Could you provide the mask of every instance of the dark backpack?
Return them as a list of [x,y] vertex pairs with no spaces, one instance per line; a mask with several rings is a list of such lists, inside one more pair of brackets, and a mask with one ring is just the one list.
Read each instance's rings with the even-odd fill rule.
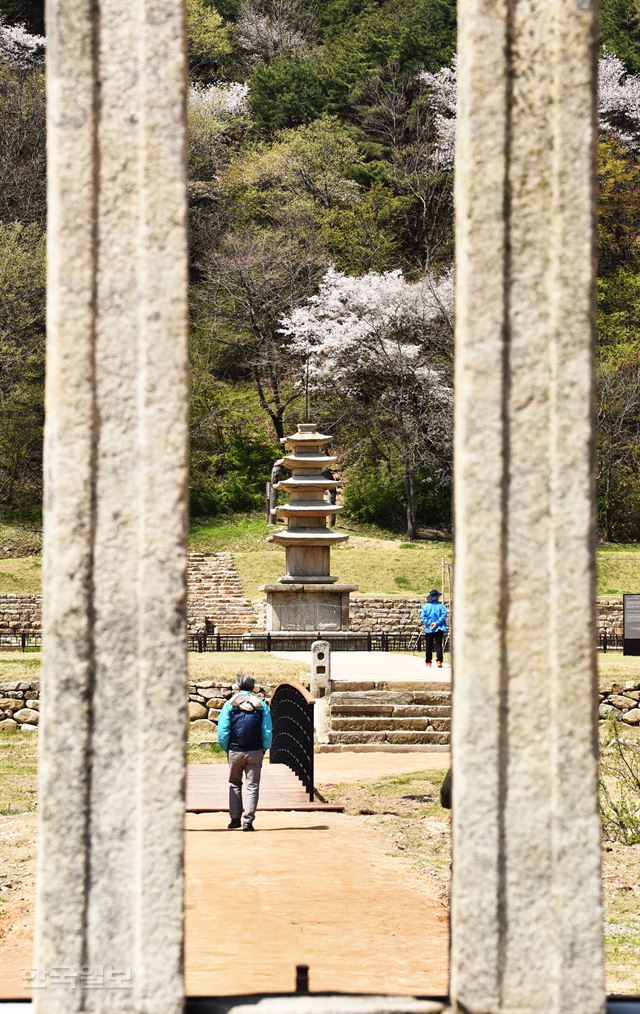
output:
[[230,745],[245,749],[262,749],[262,726],[263,710],[261,702],[255,698],[251,699],[244,697],[238,705],[232,702],[230,720]]

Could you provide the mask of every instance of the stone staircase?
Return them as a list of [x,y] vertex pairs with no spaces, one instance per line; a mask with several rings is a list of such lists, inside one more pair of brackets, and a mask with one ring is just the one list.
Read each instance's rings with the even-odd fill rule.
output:
[[188,555],[188,628],[190,633],[203,628],[206,621],[209,631],[214,627],[217,633],[242,634],[257,629],[257,619],[252,602],[244,596],[242,586],[230,552],[220,552],[209,554],[193,552]]
[[451,692],[449,684],[416,682],[406,683],[351,683],[336,683],[329,699],[328,744],[320,748],[328,751],[349,749],[364,750],[443,750],[450,744]]

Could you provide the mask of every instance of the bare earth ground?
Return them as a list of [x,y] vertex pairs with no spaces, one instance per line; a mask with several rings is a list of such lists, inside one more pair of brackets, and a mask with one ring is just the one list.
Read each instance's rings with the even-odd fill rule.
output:
[[[190,993],[292,988],[295,963],[311,965],[311,987],[433,993],[446,991],[449,848],[449,815],[438,806],[438,790],[449,755],[318,755],[317,780],[324,798],[345,804],[346,814],[266,814],[260,818],[261,831],[252,836],[226,832],[224,815],[187,817],[187,985]],[[34,811],[35,736],[4,734],[0,737],[0,885],[0,996],[20,997],[21,969],[31,967],[35,876],[36,817]],[[606,843],[603,854],[606,915],[607,989],[611,992],[640,993],[640,847]],[[237,885],[229,870],[249,869],[260,924],[244,933],[236,924]],[[241,945],[255,953],[264,939],[271,943],[255,959],[244,963],[240,984],[236,965],[229,979],[229,957]],[[16,747],[23,764],[15,764]]]
[[[417,883],[409,864],[389,851],[385,835],[367,818],[327,813],[261,813],[255,835],[226,832],[226,815],[188,816],[186,839],[186,948],[187,992],[191,995],[293,990],[297,962],[309,965],[311,990],[442,994],[447,988],[448,921],[446,911],[428,879]],[[238,917],[239,890],[242,883],[242,914]],[[240,960],[229,960],[234,955],[246,955]],[[255,919],[246,916],[253,909]]]

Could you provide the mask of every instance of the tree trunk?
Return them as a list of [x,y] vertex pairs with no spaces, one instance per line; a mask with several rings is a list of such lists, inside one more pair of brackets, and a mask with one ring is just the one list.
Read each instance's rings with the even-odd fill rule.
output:
[[611,476],[611,468],[608,466],[606,474],[604,506],[604,519],[605,539],[608,544],[612,541],[612,528],[611,521],[610,498]]
[[285,434],[283,419],[284,409],[279,409],[274,413],[272,413],[272,419],[275,431],[278,439],[284,438]]
[[270,405],[265,395],[264,389],[258,369],[254,368],[253,373],[255,383],[261,405],[271,420],[278,439],[285,437],[283,418],[285,408],[279,404],[279,393],[276,389],[275,408]]
[[407,541],[414,541],[417,537],[417,530],[414,483],[412,471],[409,465],[405,465],[404,483],[405,489],[407,528]]

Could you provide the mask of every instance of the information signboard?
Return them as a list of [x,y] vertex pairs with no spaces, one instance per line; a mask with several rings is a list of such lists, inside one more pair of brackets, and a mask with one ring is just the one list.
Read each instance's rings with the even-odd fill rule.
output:
[[640,655],[640,594],[624,594],[623,599],[623,655]]

